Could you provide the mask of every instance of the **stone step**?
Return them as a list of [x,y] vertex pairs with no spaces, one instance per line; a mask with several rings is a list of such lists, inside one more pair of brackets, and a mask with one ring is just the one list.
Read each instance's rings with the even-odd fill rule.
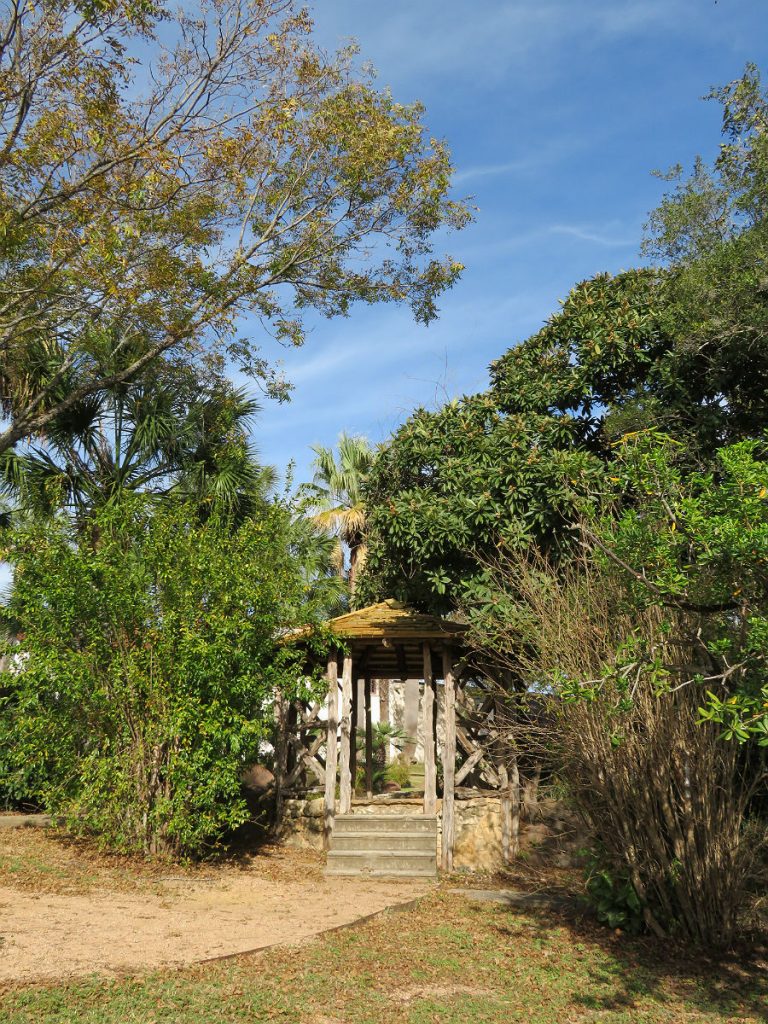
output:
[[432,878],[436,878],[436,869],[427,871],[403,870],[393,869],[389,866],[384,870],[379,870],[375,869],[365,870],[351,871],[347,869],[335,869],[332,867],[327,867],[325,871],[326,876],[340,876],[350,877],[355,876],[369,878]]
[[434,877],[436,873],[436,852],[417,851],[373,850],[348,852],[331,849],[328,854],[326,873],[337,875],[356,875],[361,874],[372,875],[423,876]]
[[391,832],[361,830],[355,831],[344,831],[334,834],[332,841],[333,849],[337,851],[411,850],[418,851],[434,852],[436,848],[436,837],[434,833],[423,831],[407,831]]
[[363,830],[389,833],[408,832],[420,832],[435,835],[437,831],[437,821],[435,817],[429,817],[413,815],[388,815],[356,814],[335,815],[334,826],[334,834],[338,834]]

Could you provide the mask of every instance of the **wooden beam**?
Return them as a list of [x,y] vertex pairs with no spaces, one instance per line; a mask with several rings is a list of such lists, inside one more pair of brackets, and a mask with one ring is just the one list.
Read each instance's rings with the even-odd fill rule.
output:
[[443,703],[444,723],[443,770],[442,835],[442,851],[441,866],[444,871],[451,871],[453,867],[453,853],[455,834],[454,804],[456,743],[456,720],[455,693],[456,683],[452,648],[446,647],[443,652],[444,699]]
[[425,641],[422,646],[423,658],[424,688],[422,707],[422,727],[424,747],[424,758],[425,776],[423,814],[433,817],[436,813],[436,758],[434,732],[434,720],[435,694],[431,651],[429,643]]
[[328,684],[327,713],[327,739],[324,818],[324,847],[329,850],[335,814],[336,774],[337,770],[338,690],[338,674],[337,653],[333,652],[328,661],[326,676]]
[[482,754],[473,765],[480,764],[481,773],[485,780],[494,788],[500,788],[500,782],[497,770],[490,762],[488,758],[486,748],[476,740],[461,726],[457,724],[456,729],[456,735],[460,745],[470,758],[480,749]]
[[359,711],[360,681],[357,677],[359,673],[357,672],[358,667],[356,662],[355,667],[356,671],[355,674],[356,678],[352,680],[351,703],[351,721],[350,744],[350,772],[353,796],[354,795],[357,770],[357,742]]
[[315,703],[310,706],[300,701],[293,702],[298,715],[297,730],[302,731],[314,727],[318,721],[320,713],[324,705],[321,703]]
[[475,750],[467,759],[457,772],[455,779],[455,785],[459,786],[477,765],[480,761],[484,759],[485,753],[481,747],[477,747]]
[[346,655],[343,662],[342,683],[342,705],[340,725],[340,743],[339,762],[340,784],[340,814],[348,814],[351,808],[352,791],[350,767],[351,698],[352,694],[353,660],[351,655]]
[[288,742],[297,754],[297,762],[293,769],[287,775],[284,782],[284,788],[287,789],[298,779],[302,772],[308,769],[314,774],[318,783],[324,786],[326,775],[325,769],[316,756],[320,748],[327,739],[321,732],[308,746],[303,744],[299,738],[292,736],[288,736]]
[[366,787],[368,799],[371,799],[373,795],[373,749],[372,726],[371,701],[371,679],[367,676],[364,681],[365,727],[365,761]]

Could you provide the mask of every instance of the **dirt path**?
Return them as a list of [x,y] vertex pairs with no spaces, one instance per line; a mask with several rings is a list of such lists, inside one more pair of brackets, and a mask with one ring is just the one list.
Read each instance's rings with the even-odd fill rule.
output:
[[39,891],[27,885],[0,885],[0,983],[29,982],[97,973],[110,975],[181,964],[254,949],[268,944],[295,944],[327,929],[409,901],[430,889],[425,883],[323,877],[315,866],[305,873],[280,871],[270,877],[257,868],[225,869],[205,877],[156,879],[146,892],[97,887],[85,892]]

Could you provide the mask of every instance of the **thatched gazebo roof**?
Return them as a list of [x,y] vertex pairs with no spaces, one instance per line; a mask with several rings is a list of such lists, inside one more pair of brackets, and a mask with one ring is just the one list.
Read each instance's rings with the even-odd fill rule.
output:
[[[466,626],[460,623],[416,611],[397,601],[389,599],[328,620],[326,624],[331,631],[349,645],[357,670],[375,678],[422,678],[424,662],[423,644],[427,642],[436,653],[446,645],[460,650]],[[292,634],[290,640],[299,641],[309,630],[302,630]]]

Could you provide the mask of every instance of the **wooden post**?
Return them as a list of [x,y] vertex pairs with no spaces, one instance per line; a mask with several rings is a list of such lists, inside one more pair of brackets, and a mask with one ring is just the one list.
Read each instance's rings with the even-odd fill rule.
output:
[[454,799],[456,745],[456,732],[455,691],[456,681],[453,660],[453,651],[449,648],[444,648],[443,655],[444,698],[443,704],[444,722],[443,773],[442,832],[442,870],[451,871],[453,867],[453,853],[455,833]]
[[360,715],[359,711],[360,697],[360,684],[361,680],[355,679],[352,686],[351,713],[350,754],[350,772],[353,797],[355,792],[357,773],[357,749],[358,745],[357,740]]
[[422,707],[422,726],[424,749],[424,763],[425,775],[423,813],[428,816],[434,816],[436,812],[436,759],[434,725],[434,717],[435,697],[431,650],[428,642],[423,642],[423,652],[424,689]]
[[284,784],[287,772],[288,746],[287,728],[288,724],[288,703],[281,691],[275,690],[275,708],[274,706],[276,730],[275,757],[275,818],[274,829],[276,836],[280,835],[282,828],[284,796]]
[[335,650],[329,658],[327,666],[328,695],[327,702],[327,737],[325,775],[324,840],[325,849],[329,849],[335,814],[335,803],[337,764],[338,755],[337,748],[338,713],[338,675],[337,654]]
[[350,768],[350,742],[351,720],[351,707],[353,663],[351,655],[346,655],[343,662],[342,685],[342,706],[341,715],[339,768],[340,776],[340,814],[348,814],[351,808],[352,790]]
[[371,679],[366,677],[364,683],[365,721],[365,754],[366,788],[369,801],[373,795],[373,749],[372,726],[371,701]]

